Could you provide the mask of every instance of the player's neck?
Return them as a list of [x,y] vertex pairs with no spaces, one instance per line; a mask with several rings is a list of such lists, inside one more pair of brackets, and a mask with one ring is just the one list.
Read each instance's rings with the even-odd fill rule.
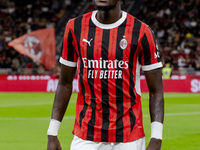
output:
[[105,24],[110,24],[114,23],[119,20],[122,16],[121,8],[121,4],[119,5],[118,5],[112,9],[111,9],[108,11],[102,10],[98,10],[97,15],[96,13],[96,18],[100,23]]

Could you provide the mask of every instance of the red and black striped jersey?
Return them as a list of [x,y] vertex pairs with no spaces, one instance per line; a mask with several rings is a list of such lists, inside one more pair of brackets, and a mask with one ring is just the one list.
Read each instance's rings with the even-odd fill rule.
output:
[[160,60],[157,44],[153,33],[150,27],[129,14],[123,11],[121,19],[112,24],[101,24],[95,17],[97,11],[93,11],[77,18],[71,19],[66,26],[63,43],[62,57],[60,59],[60,63],[72,67],[78,67],[78,72],[79,90],[76,107],[76,118],[73,133],[77,136],[85,140],[108,142],[127,142],[135,140],[145,136],[143,129],[141,103],[140,80],[140,66],[145,71],[147,71],[162,67]]

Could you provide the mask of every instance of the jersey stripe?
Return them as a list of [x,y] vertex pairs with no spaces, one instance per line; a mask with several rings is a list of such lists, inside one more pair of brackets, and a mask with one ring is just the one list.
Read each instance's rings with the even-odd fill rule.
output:
[[[80,44],[76,44],[78,45],[79,61],[79,63],[77,63],[81,66],[79,67],[80,69],[78,70],[79,74],[79,86],[80,84],[79,90],[80,96],[79,96],[77,100],[77,104],[80,103],[79,100],[80,98],[79,97],[83,96],[84,101],[84,105],[82,109],[79,114],[79,124],[81,128],[82,124],[82,120],[85,116],[85,115],[87,108],[87,104],[85,102],[85,88],[83,82],[83,68],[84,70],[83,62],[81,58],[82,58],[81,47],[80,49]],[[82,30],[81,31],[81,27],[82,23],[81,25],[82,19],[84,17],[78,17],[80,18],[76,18],[74,22],[74,32],[76,33],[77,43],[79,42],[80,43],[81,35],[82,34],[80,34]]]
[[[141,47],[140,43],[142,38],[144,34],[144,28],[145,26],[141,22],[137,20],[138,26],[139,27],[138,30],[138,47],[136,49],[133,59],[133,66],[132,70],[133,74],[134,74],[133,79],[135,85],[134,86],[133,92],[135,96],[135,101],[130,103],[132,104],[131,105],[130,114],[132,114],[132,121],[131,130],[134,136],[134,132],[139,131],[139,133],[143,133],[141,129],[142,127],[143,129],[143,125],[141,123],[140,115],[137,114],[140,114],[141,110],[139,106],[141,106],[140,103],[141,103],[140,100],[140,95],[137,94],[136,87],[136,82],[138,81],[136,81],[138,77],[136,77],[140,74],[136,74],[140,72],[137,70],[141,68],[137,68],[140,67],[138,62],[139,56],[141,52]],[[135,110],[139,110],[140,111],[135,111]]]
[[[122,117],[124,112],[123,101],[123,92],[122,79],[116,79],[116,98],[117,96],[116,103],[117,111],[116,128],[116,142],[123,142],[123,122]],[[121,49],[119,44],[125,34],[125,29],[127,20],[125,20],[123,24],[118,27],[117,39],[116,54],[116,59],[121,60],[123,60],[123,50]],[[121,69],[119,69],[118,72],[120,71],[124,71]]]
[[74,34],[74,20],[76,19],[72,19],[71,22],[71,29],[72,27],[71,31],[73,39],[72,44],[73,42],[74,52],[74,62],[77,63],[78,55],[78,46],[76,36]]
[[[90,78],[89,80],[89,77],[88,77],[88,81],[91,93],[91,101],[90,105],[92,109],[92,113],[90,121],[88,123],[87,140],[91,140],[92,141],[94,137],[94,133],[95,117],[96,101],[96,97],[94,91],[94,78]],[[90,18],[89,25],[89,31],[87,40],[90,41],[90,46],[88,43],[87,46],[87,59],[92,60],[94,59],[94,40],[96,27],[92,26],[93,23],[92,22]],[[94,69],[92,68],[90,69],[88,69],[87,72],[88,76],[89,76],[91,72],[94,72]]]
[[[66,41],[68,40],[66,40],[68,37],[69,28],[67,28],[67,25],[65,31],[63,38],[62,46],[61,51],[61,57],[64,59],[66,59],[68,50],[66,47],[67,47],[67,42]],[[68,21],[68,23],[69,23],[69,22]]]
[[[108,79],[101,79],[101,89],[103,94],[102,95],[102,111],[103,115],[102,116],[103,122],[101,130],[101,140],[106,142],[108,141],[108,137],[109,121],[109,101],[108,84]],[[103,44],[108,43],[109,40],[110,30],[103,30],[102,45],[103,45],[101,50],[101,54],[102,60],[108,60],[108,46],[110,45],[105,45]],[[102,71],[105,71],[106,69],[107,68],[102,68]]]
[[[109,129],[112,128],[116,129],[116,117],[117,119],[116,110],[116,100],[115,98],[116,94],[116,90],[112,88],[116,86],[115,84],[116,82],[115,83],[115,78],[110,78],[108,81],[109,100],[110,112],[109,120],[110,122]],[[116,58],[116,50],[115,52],[117,41],[117,37],[116,37],[118,30],[118,28],[113,28],[115,29],[110,30],[110,38],[109,45],[108,56],[108,60],[113,60],[111,59]],[[113,141],[114,138],[115,140],[116,134],[116,130],[109,130],[108,137],[108,141]],[[112,71],[116,70],[114,68],[110,68],[110,70],[108,67],[108,71]],[[113,76],[113,74],[109,75],[112,76]]]
[[144,55],[144,59],[143,57],[144,61],[144,65],[150,65],[151,64],[151,60],[147,58],[150,58],[151,56],[150,47],[148,41],[147,36],[145,33],[144,36],[141,42],[142,42],[143,51]]
[[133,72],[133,67],[134,69],[133,65],[135,61],[134,62],[134,58],[136,51],[137,47],[138,49],[139,35],[140,37],[141,22],[136,19],[134,19],[134,24],[132,34],[133,35],[131,45],[132,45],[131,50],[129,61],[130,63],[130,79],[129,77],[130,86],[129,91],[131,99],[131,106],[129,112],[130,117],[131,129],[130,127],[131,131],[132,131],[135,124],[135,115],[132,109],[134,104],[135,104],[135,100],[136,96],[134,92],[134,86],[135,86]]
[[[100,78],[96,78],[98,79],[94,80],[94,85],[96,85],[95,87],[96,103],[98,104],[96,108],[96,112],[98,112],[99,113],[95,113],[95,118],[99,118],[97,119],[95,119],[95,125],[99,127],[102,127],[102,103],[101,105],[102,99],[101,101],[102,97],[101,84],[101,80]],[[97,27],[96,29],[94,43],[95,43],[94,48],[94,60],[99,60],[101,56],[102,39],[103,33],[103,29]],[[95,128],[94,131],[94,139],[98,140],[96,141],[101,141],[101,134],[98,133],[101,133],[101,128]],[[96,73],[94,74],[98,76],[100,71],[102,70],[99,68],[97,68],[93,71],[97,71],[97,75]],[[96,38],[97,37],[99,38]]]
[[[153,42],[154,40],[155,50],[155,54],[157,54],[160,55],[158,54],[159,52],[159,51],[156,39],[154,32],[150,27],[148,27],[150,30],[152,34]],[[157,56],[157,62],[160,62],[160,57],[161,56]]]
[[[124,125],[124,133],[130,133],[130,129],[129,131],[131,125],[130,120],[129,109],[131,106],[131,98],[129,92],[129,90],[130,86],[134,86],[129,83],[130,73],[130,68],[126,69],[128,70],[125,69],[123,73],[123,93],[124,93],[123,97],[124,101],[123,105],[125,112],[124,110],[124,115],[122,119],[123,119]],[[134,19],[132,19],[128,14],[127,17],[127,24],[125,30],[125,37],[124,37],[127,41],[128,44],[126,49],[123,50],[123,60],[124,62],[128,60],[129,60],[130,56],[130,51],[132,36],[132,32],[134,23]],[[123,134],[123,137],[124,139],[129,138],[127,134]],[[129,62],[128,63],[129,65]]]
[[69,50],[67,54],[67,60],[70,61],[74,61],[74,53],[75,49],[72,43],[73,43],[73,39],[72,34],[70,29],[68,33],[68,38],[67,42],[68,50]]
[[[88,127],[88,125],[87,125],[91,117],[92,108],[88,105],[91,103],[91,93],[88,80],[87,77],[87,67],[84,66],[85,65],[85,63],[83,64],[84,68],[83,69],[82,79],[83,77],[83,82],[85,89],[85,99],[84,104],[85,109],[83,109],[83,113],[85,113],[85,114],[82,120],[82,124],[84,124],[81,129],[87,133]],[[90,14],[84,14],[83,17],[81,24],[81,34],[80,43],[81,47],[80,48],[82,55],[81,59],[83,60],[83,58],[87,58],[87,47],[88,43],[84,42],[83,43],[83,39],[87,39],[88,37],[89,27],[89,23],[90,17],[88,15]],[[86,133],[84,138],[87,139],[87,135]],[[88,106],[85,107],[85,105],[86,105]],[[80,75],[81,77],[81,74]]]
[[[125,133],[129,133],[131,131],[129,130],[131,125],[130,120],[129,109],[126,109],[131,107],[131,96],[130,98],[129,94],[130,96],[129,91],[130,86],[134,86],[129,83],[130,73],[130,68],[127,69],[129,70],[124,70],[123,75],[123,97],[124,101],[123,105],[125,112],[124,110],[124,115],[122,119],[123,119],[124,125],[124,131]],[[125,30],[125,34],[124,38],[126,39],[128,44],[126,48],[126,49],[123,50],[123,57],[124,63],[128,59],[130,63],[129,57],[130,58],[130,51],[132,37],[132,33],[134,21],[135,20],[128,15],[127,16],[127,24]],[[127,134],[123,134],[123,138],[125,139],[130,137],[127,137]],[[129,66],[129,63],[128,64]]]
[[68,51],[70,50],[67,49],[68,45],[68,41],[67,43],[68,39],[69,32],[70,30],[68,26],[67,26],[65,30],[64,37],[63,38],[62,49],[61,50],[62,54],[61,55],[63,59],[67,59]]
[[[76,27],[75,27],[74,22],[75,22],[75,19],[72,19],[70,20],[70,26],[72,30],[71,31],[73,32],[72,35],[73,36],[73,39],[74,41],[73,41],[75,46],[76,54],[79,55],[78,53],[79,53],[80,48],[79,48],[79,44],[77,44],[78,42],[77,42],[77,39],[76,36],[74,35],[75,28],[78,30],[79,28],[76,28],[76,27],[79,27],[79,26],[77,26],[77,24],[76,24]],[[75,125],[74,126],[75,128],[74,128],[73,133],[74,133],[74,130],[76,130],[77,128],[79,128],[79,125],[78,125],[79,124],[79,115],[76,115],[76,118],[75,118]],[[79,114],[80,112],[79,111],[80,109],[76,109],[76,114]],[[79,103],[79,100],[77,99],[77,106],[76,107],[78,107],[79,105],[78,103]],[[82,95],[80,99],[84,99],[84,97]],[[78,61],[80,67],[80,61]],[[80,68],[77,69],[79,70],[80,73]],[[80,87],[79,87],[79,91],[80,91]],[[80,30],[79,30],[80,31]],[[77,58],[76,59],[77,59]],[[78,77],[79,78],[79,77]]]

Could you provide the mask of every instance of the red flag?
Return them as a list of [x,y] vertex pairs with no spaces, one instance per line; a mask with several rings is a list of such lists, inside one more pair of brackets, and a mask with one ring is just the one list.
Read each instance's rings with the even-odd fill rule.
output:
[[50,69],[55,67],[55,55],[56,51],[55,42],[55,32],[53,28],[47,28],[45,29],[40,29],[24,35],[20,37],[15,39],[12,41],[8,43],[8,46],[12,47],[20,53],[29,57],[35,61],[37,61],[43,64],[44,64],[47,69]]

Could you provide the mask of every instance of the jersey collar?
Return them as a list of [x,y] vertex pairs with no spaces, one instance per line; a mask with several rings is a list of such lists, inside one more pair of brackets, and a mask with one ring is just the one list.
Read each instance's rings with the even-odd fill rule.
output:
[[126,12],[122,11],[122,16],[119,20],[114,23],[110,24],[103,24],[99,22],[96,18],[96,16],[97,10],[95,11],[93,11],[91,19],[94,24],[98,27],[104,29],[110,29],[118,27],[120,25],[125,21],[127,14]]

